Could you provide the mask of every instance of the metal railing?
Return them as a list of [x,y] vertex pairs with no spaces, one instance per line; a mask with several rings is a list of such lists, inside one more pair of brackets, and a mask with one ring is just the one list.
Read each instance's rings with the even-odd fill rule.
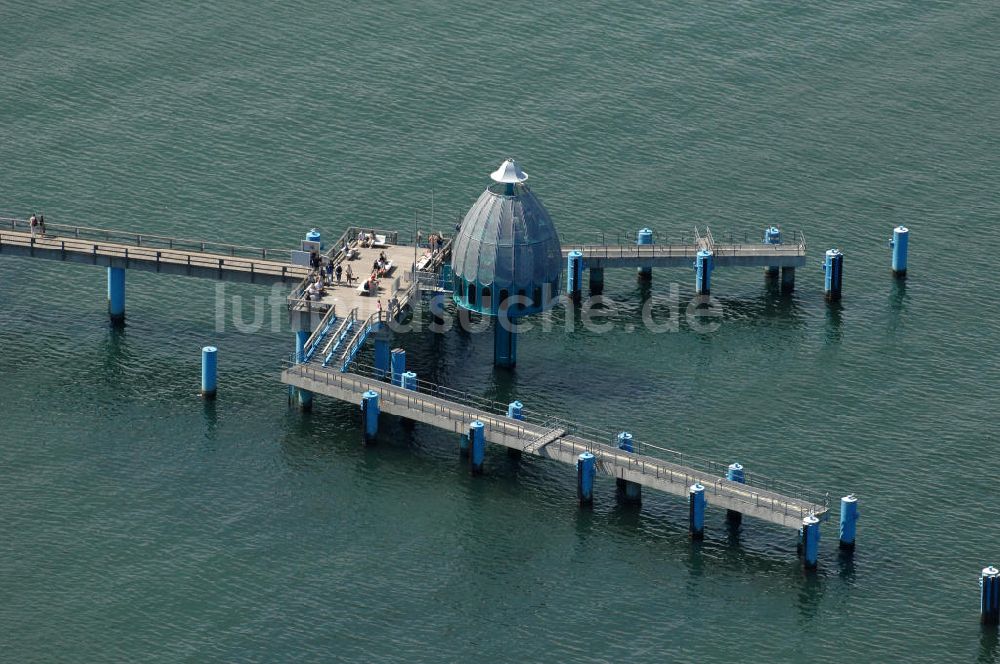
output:
[[338,352],[344,348],[344,343],[347,336],[352,331],[358,320],[357,309],[355,306],[346,318],[341,321],[341,323],[331,337],[321,352],[323,359],[321,364],[324,367],[328,366]]
[[[456,427],[478,418],[488,428],[516,438],[524,449],[530,448],[531,444],[560,429],[566,432],[547,445],[561,452],[579,453],[590,452],[596,456],[604,472],[618,477],[623,469],[686,486],[699,482],[703,483],[710,495],[721,495],[740,503],[753,505],[799,518],[829,510],[829,495],[760,475],[747,473],[745,483],[737,483],[724,479],[728,465],[650,444],[633,441],[635,452],[620,450],[613,444],[598,441],[613,439],[615,434],[555,418],[548,418],[535,424],[526,413],[525,420],[514,420],[493,412],[505,413],[506,405],[424,381],[418,381],[415,391],[390,385],[383,379],[352,373],[316,372],[300,365],[292,367],[298,373],[316,381],[358,392],[371,389],[379,392],[381,398],[391,403],[404,404],[411,409],[444,416],[457,422]],[[669,458],[648,454],[651,449]],[[373,371],[371,367],[358,366],[362,371]],[[582,437],[596,433],[597,440]]]
[[329,309],[309,336],[303,348],[304,360],[302,361],[309,362],[315,353],[316,347],[321,342],[337,319],[335,305],[331,305]]
[[563,246],[563,251],[577,250],[583,253],[584,262],[588,259],[603,258],[607,259],[616,258],[668,258],[689,257],[693,259],[696,255],[699,248],[697,244],[660,244],[638,245],[578,245],[568,244]]
[[[454,402],[467,407],[487,411],[506,413],[507,405],[491,399],[417,378],[416,384],[418,392],[431,395]],[[351,372],[376,381],[387,381],[391,379],[391,372],[387,371],[387,375],[383,378],[379,376],[378,370],[374,366],[354,362],[348,367]],[[528,411],[524,411],[526,422],[530,414]]]
[[367,338],[373,330],[376,321],[382,322],[383,312],[375,312],[369,316],[362,324],[349,343],[346,347],[346,351],[342,357],[338,369],[341,372],[346,372],[349,366],[353,361]]
[[[524,421],[548,431],[559,429],[565,430],[564,437],[580,437],[587,450],[593,452],[601,446],[608,446],[617,449],[618,431],[590,426],[555,416],[549,416],[540,422],[530,410],[523,410]],[[652,458],[715,476],[726,476],[729,464],[671,449],[633,437],[632,442],[633,453],[623,453]],[[508,405],[460,390],[418,379],[416,391],[451,401],[466,407],[486,411],[505,413]],[[821,494],[808,488],[758,473],[744,470],[745,485],[767,492],[801,497],[815,504],[828,504],[828,494]],[[348,370],[382,384],[391,377],[387,374],[385,379],[380,379],[374,367],[353,362]]]
[[704,241],[716,255],[722,256],[749,253],[804,255],[806,250],[805,237],[801,231],[793,231],[785,236],[782,244],[765,244],[747,231],[741,235],[731,232],[723,236],[725,241],[720,243],[708,229],[703,237],[696,227],[694,233],[689,241],[674,242],[668,241],[663,242],[655,240],[653,244],[641,245],[632,243],[624,244],[610,244],[564,243],[563,251],[578,250],[584,254],[584,259],[595,258],[694,258],[700,248],[699,241]]
[[96,262],[99,257],[112,258],[162,265],[185,266],[189,268],[199,268],[235,271],[284,279],[298,278],[302,268],[290,264],[213,254],[190,253],[180,249],[158,249],[154,247],[138,246],[132,247],[119,244],[101,244],[93,240],[70,238],[48,234],[34,237],[26,236],[20,232],[0,232],[0,247],[7,246],[26,248],[30,250],[55,251],[61,252],[64,259],[68,253],[89,256]]
[[392,245],[399,245],[399,231],[391,231],[376,229],[369,227],[349,226],[341,235],[336,242],[330,245],[324,255],[330,258],[335,258],[338,254],[342,256],[342,249],[345,244],[349,247],[356,246],[359,234],[363,233],[375,235],[384,235],[387,244]]
[[[148,234],[133,233],[125,231],[49,223],[45,222],[45,237],[67,237],[95,241],[111,242],[139,247],[159,248],[217,254],[232,257],[256,258],[286,262],[290,261],[291,249],[273,249],[207,241],[203,241]],[[0,217],[0,225],[15,231],[31,232],[29,220],[11,217]]]
[[445,417],[456,422],[464,422],[479,418],[490,431],[499,431],[505,435],[521,438],[526,436],[525,425],[519,421],[483,412],[470,413],[468,409],[459,404],[422,394],[418,391],[398,389],[386,390],[386,383],[354,374],[318,369],[313,366],[291,362],[286,362],[286,369],[315,381],[339,388],[346,391],[359,394],[368,390],[380,390],[380,399],[385,403],[404,405],[409,409]]
[[825,513],[829,508],[829,494],[820,495],[810,491],[791,494],[758,487],[749,484],[733,482],[712,473],[695,468],[688,467],[651,456],[617,451],[571,436],[563,436],[548,445],[560,452],[568,452],[574,455],[587,451],[595,455],[599,465],[606,474],[619,477],[623,474],[619,471],[625,469],[687,488],[696,482],[702,483],[709,495],[722,496],[735,502],[762,508],[799,519],[809,515]]

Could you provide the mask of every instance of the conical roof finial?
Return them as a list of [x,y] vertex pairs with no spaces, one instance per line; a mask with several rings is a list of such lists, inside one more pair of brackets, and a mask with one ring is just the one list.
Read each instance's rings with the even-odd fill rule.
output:
[[491,178],[498,183],[520,183],[528,180],[528,174],[524,172],[516,161],[512,158],[509,158],[502,163],[498,169],[491,174]]

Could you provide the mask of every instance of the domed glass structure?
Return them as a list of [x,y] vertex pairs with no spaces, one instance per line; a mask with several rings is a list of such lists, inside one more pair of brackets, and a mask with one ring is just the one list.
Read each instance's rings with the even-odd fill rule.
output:
[[483,193],[465,216],[452,246],[452,262],[454,285],[454,300],[461,307],[487,315],[496,316],[507,302],[507,316],[514,318],[540,312],[548,308],[559,293],[563,258],[558,234],[544,206],[526,184],[528,176],[513,159],[508,159],[491,176],[494,181]]

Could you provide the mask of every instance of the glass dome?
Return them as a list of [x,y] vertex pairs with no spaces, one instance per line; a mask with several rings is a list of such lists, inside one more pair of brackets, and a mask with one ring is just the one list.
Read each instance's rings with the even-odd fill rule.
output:
[[554,299],[559,295],[563,260],[558,234],[544,206],[525,183],[527,177],[514,160],[508,159],[492,176],[496,183],[487,188],[465,216],[453,244],[452,259],[455,303],[467,309],[489,315],[496,315],[505,301],[516,296],[521,296],[509,303],[508,316],[515,317],[540,312],[550,307]]

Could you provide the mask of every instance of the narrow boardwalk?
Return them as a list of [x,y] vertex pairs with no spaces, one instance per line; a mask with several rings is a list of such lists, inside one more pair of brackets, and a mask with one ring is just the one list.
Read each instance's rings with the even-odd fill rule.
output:
[[782,244],[767,244],[750,241],[747,236],[743,241],[716,242],[709,231],[702,235],[696,233],[694,241],[668,244],[626,244],[618,245],[565,243],[563,250],[564,260],[572,250],[582,252],[585,268],[662,267],[690,267],[701,249],[713,252],[713,261],[717,267],[800,267],[805,265],[806,255],[806,243],[801,233],[792,233],[789,242]]
[[469,424],[477,420],[483,422],[486,441],[542,457],[574,465],[580,453],[591,452],[597,457],[598,469],[604,474],[679,496],[687,497],[690,486],[696,482],[703,484],[710,504],[790,528],[800,529],[804,517],[813,514],[823,520],[828,512],[827,499],[792,497],[775,491],[730,481],[723,476],[651,456],[625,452],[613,446],[576,435],[567,435],[563,429],[513,419],[470,405],[413,390],[404,389],[376,379],[307,364],[292,364],[282,372],[282,381],[287,384],[354,404],[360,404],[363,393],[369,389],[379,393],[381,412],[408,418],[457,434],[467,432]]
[[219,280],[261,284],[286,283],[291,284],[302,280],[309,272],[309,268],[290,264],[290,252],[232,245],[217,244],[106,230],[48,224],[46,235],[31,234],[26,221],[6,219],[4,224],[13,230],[0,230],[0,255],[40,258],[110,267],[116,267]]

